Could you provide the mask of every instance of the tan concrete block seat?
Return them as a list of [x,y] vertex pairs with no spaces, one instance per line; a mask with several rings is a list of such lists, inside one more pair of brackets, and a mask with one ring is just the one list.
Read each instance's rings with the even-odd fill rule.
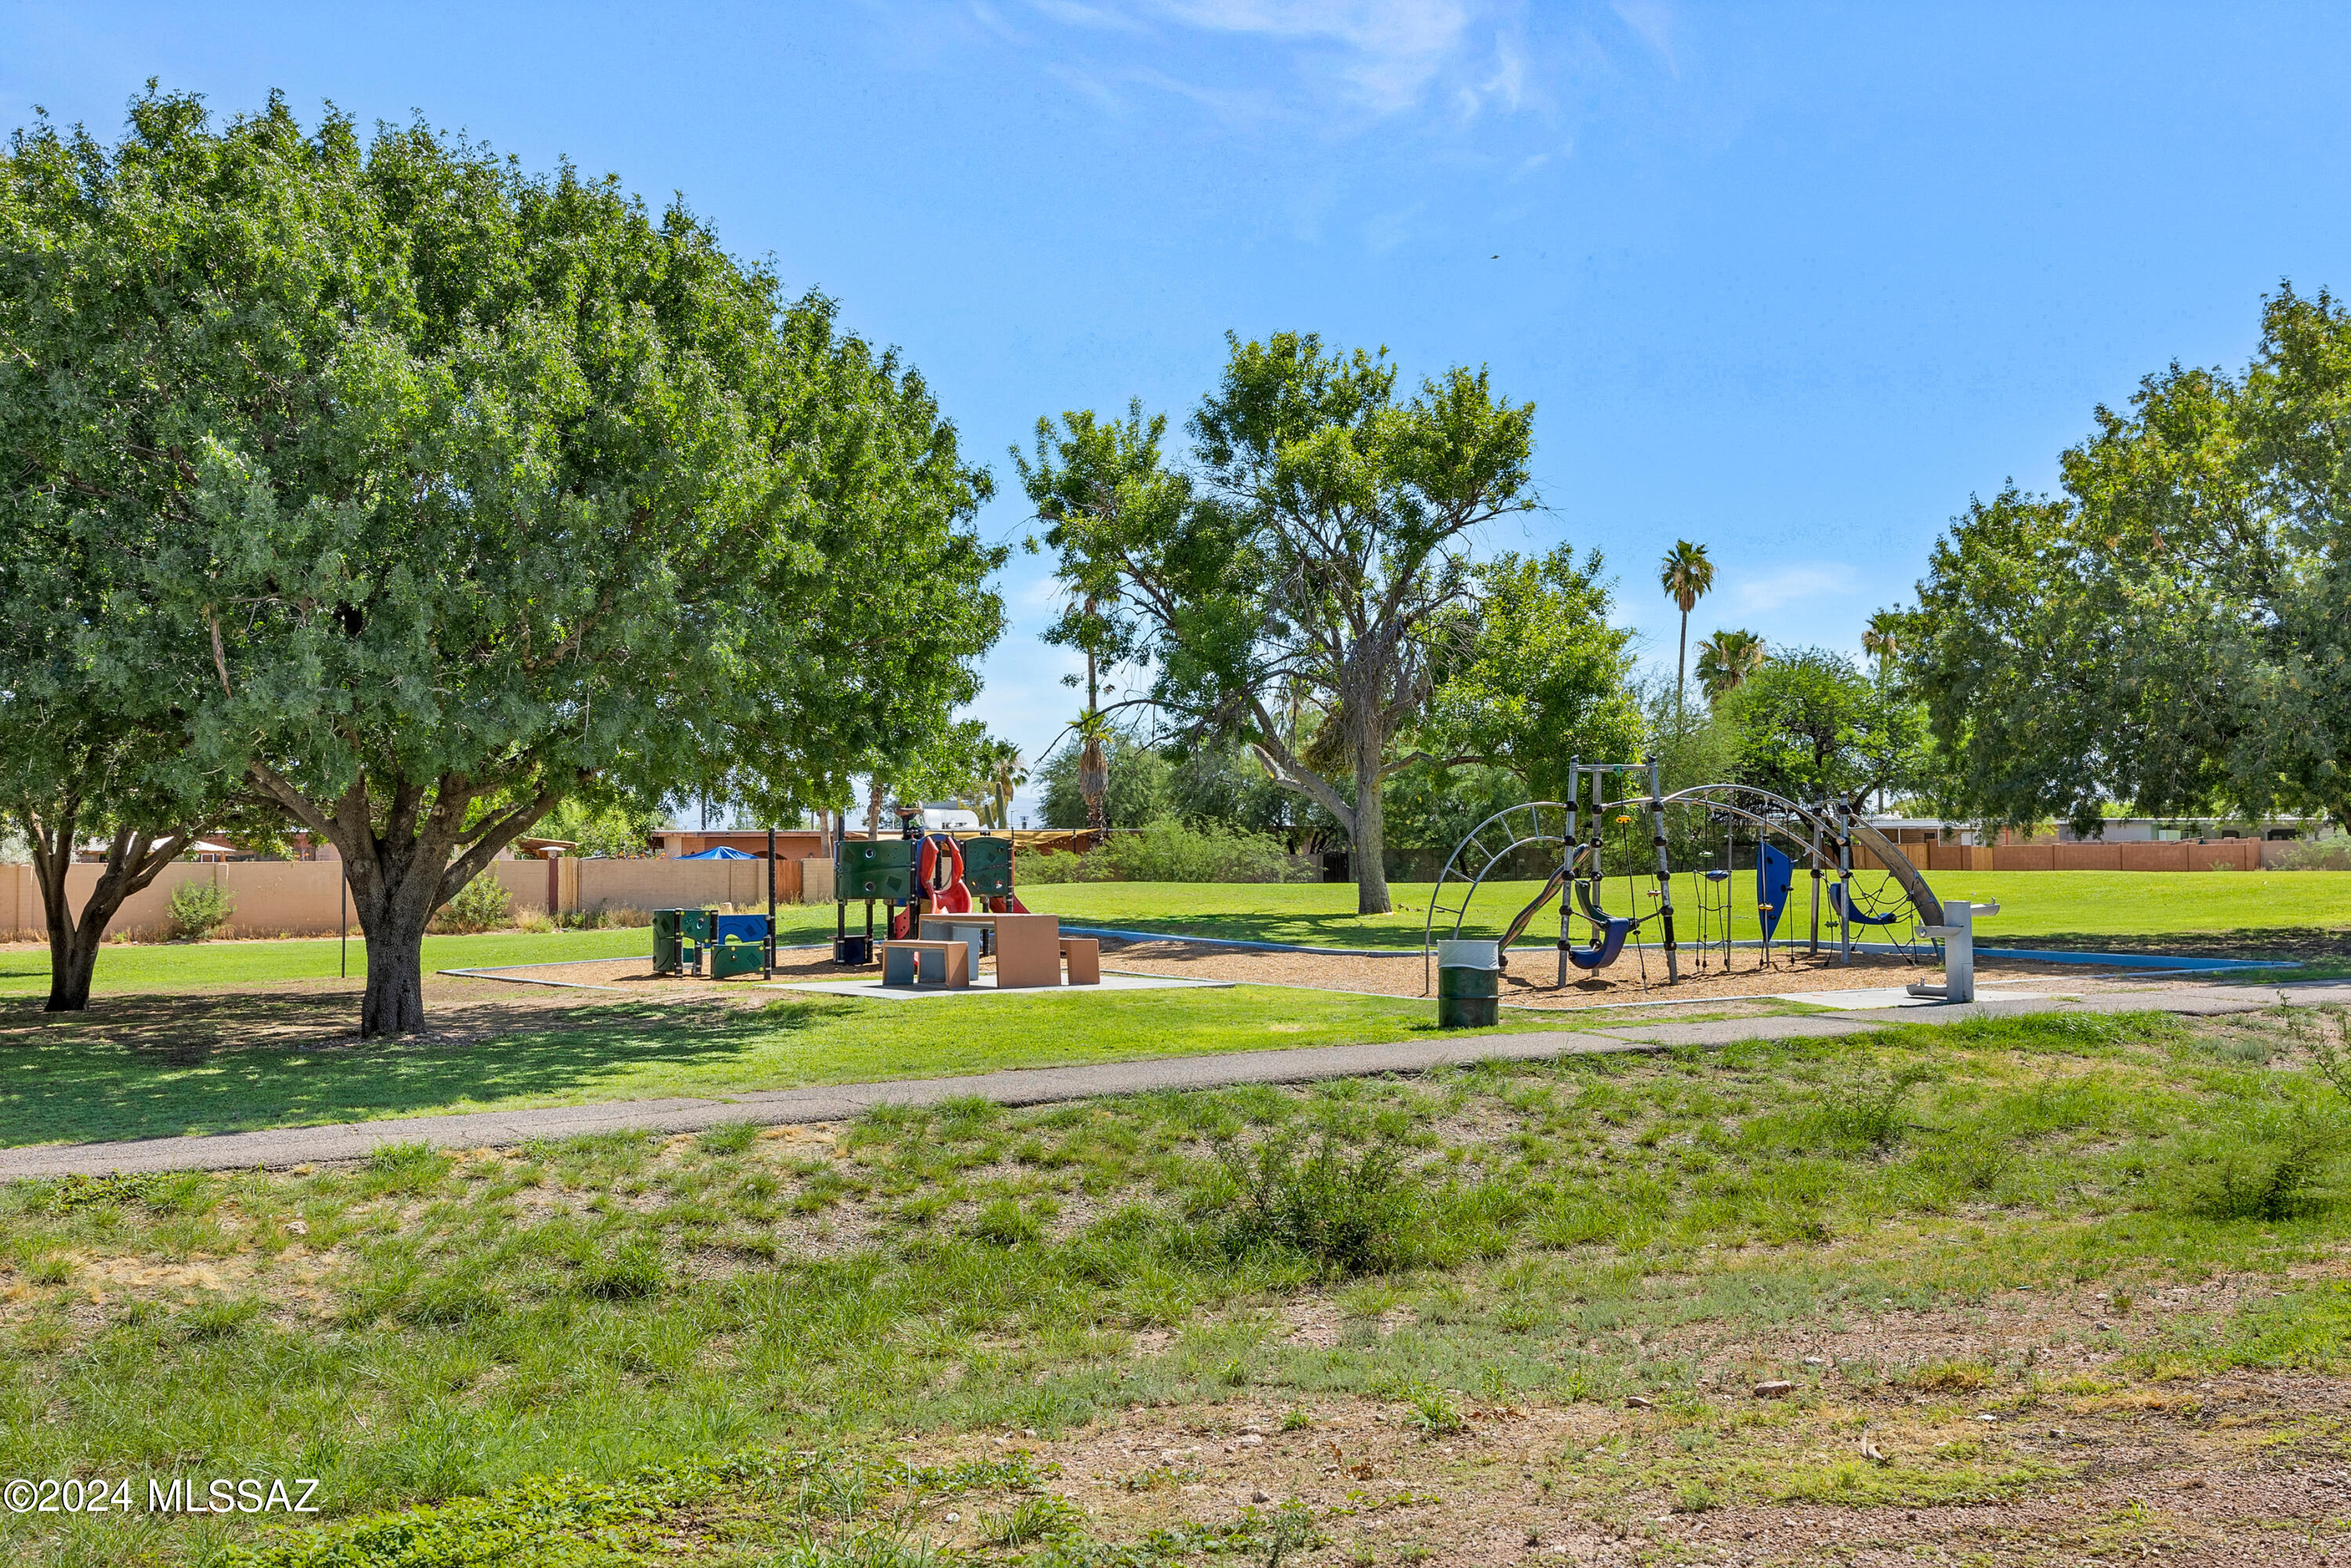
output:
[[1067,984],[1071,986],[1101,984],[1100,943],[1099,938],[1062,936],[1059,938],[1060,952],[1067,970]]
[[933,985],[950,988],[969,987],[971,981],[968,944],[961,940],[893,938],[881,943],[883,986]]

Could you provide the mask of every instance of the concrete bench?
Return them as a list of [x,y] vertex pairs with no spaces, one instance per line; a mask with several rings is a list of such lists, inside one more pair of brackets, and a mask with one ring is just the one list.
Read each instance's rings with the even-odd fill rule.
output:
[[1059,937],[1060,954],[1067,967],[1067,985],[1099,985],[1101,981],[1100,944],[1098,937]]
[[889,986],[934,985],[948,988],[967,988],[971,982],[968,944],[960,940],[893,939],[882,943],[883,985]]

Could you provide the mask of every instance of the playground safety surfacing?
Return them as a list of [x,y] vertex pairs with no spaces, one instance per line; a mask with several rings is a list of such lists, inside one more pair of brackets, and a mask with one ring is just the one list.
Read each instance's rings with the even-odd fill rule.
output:
[[[999,990],[987,960],[969,988],[882,987],[878,968],[843,969],[831,964],[829,946],[783,950],[775,975],[716,981],[695,976],[655,977],[643,957],[465,971],[465,978],[509,982],[517,992],[575,996],[583,1001],[622,995],[675,997],[788,991],[899,1001],[996,995],[1066,996],[1259,985],[1405,998],[1424,996],[1423,956],[1416,949],[1386,953],[1249,950],[1172,937],[1144,941],[1105,939],[1101,985]],[[1783,1000],[1842,1009],[1932,1004],[1907,994],[1908,982],[1939,980],[1940,969],[1887,955],[1856,954],[1847,966],[1832,955],[1775,954],[1766,967],[1752,948],[1735,949],[1727,970],[1718,954],[1702,971],[1685,953],[1679,983],[1666,984],[1661,953],[1648,953],[1646,982],[1639,955],[1630,948],[1614,967],[1593,973],[1573,971],[1567,987],[1557,987],[1555,955],[1547,946],[1519,949],[1500,980],[1500,1001],[1515,1009],[1571,1010],[1675,1004]],[[2131,970],[1979,957],[1979,996],[1987,1001],[2113,988],[2143,977]]]
[[[1940,981],[1940,967],[1881,954],[1856,953],[1848,965],[1831,953],[1773,952],[1768,966],[1754,948],[1735,948],[1727,964],[1718,952],[1702,970],[1689,952],[1682,954],[1679,981],[1667,983],[1662,952],[1628,949],[1614,966],[1594,972],[1571,971],[1567,986],[1558,986],[1555,951],[1544,945],[1515,949],[1498,988],[1504,1006],[1545,1010],[1574,1010],[1684,1002],[1790,1000],[1818,1006],[1855,1008],[1923,1005],[1929,999],[1909,998],[1905,988],[1913,981]],[[1414,998],[1424,996],[1428,975],[1417,948],[1392,954],[1246,950],[1173,937],[1104,943],[1105,979],[1113,967],[1125,972]],[[2091,966],[1980,958],[1979,987],[1991,1000],[2017,994],[2018,982],[2029,982],[2033,994],[2100,988],[2125,974]],[[1842,995],[1868,1000],[1833,1000]]]

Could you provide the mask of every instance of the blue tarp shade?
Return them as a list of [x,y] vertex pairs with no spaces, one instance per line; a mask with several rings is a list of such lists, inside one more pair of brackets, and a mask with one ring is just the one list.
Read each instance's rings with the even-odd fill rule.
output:
[[676,858],[685,861],[747,861],[760,858],[728,847],[722,846]]
[[1761,935],[1766,942],[1771,940],[1781,916],[1786,912],[1793,882],[1793,864],[1788,855],[1768,842],[1760,843],[1757,868],[1757,903],[1760,907]]

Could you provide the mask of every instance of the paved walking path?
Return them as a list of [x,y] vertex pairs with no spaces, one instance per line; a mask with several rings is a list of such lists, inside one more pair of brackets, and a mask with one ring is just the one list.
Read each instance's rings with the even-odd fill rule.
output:
[[2286,1000],[2301,1006],[2351,1001],[2351,984],[2285,988],[2189,987],[1818,1014],[1628,1025],[1123,1061],[950,1077],[744,1092],[720,1099],[678,1098],[384,1120],[211,1135],[0,1150],[0,1179],[175,1170],[274,1167],[364,1157],[380,1144],[422,1141],[442,1147],[474,1148],[622,1130],[675,1134],[745,1120],[767,1125],[841,1121],[884,1104],[925,1105],[973,1096],[1012,1107],[1111,1095],[1425,1071],[1481,1061],[1545,1060],[1577,1054],[1656,1052],[1680,1046],[1715,1047],[1744,1040],[1835,1037],[1870,1030],[1887,1023],[1945,1023],[1965,1018],[2052,1010],[2107,1012],[2151,1009],[2199,1016],[2252,1011]]

